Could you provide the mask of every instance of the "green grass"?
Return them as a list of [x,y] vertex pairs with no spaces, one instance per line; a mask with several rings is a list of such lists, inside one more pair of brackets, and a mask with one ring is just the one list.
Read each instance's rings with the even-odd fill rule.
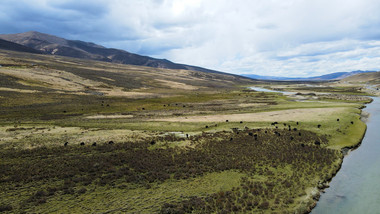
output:
[[[201,93],[179,94],[161,98],[135,99],[119,97],[109,97],[85,95],[64,94],[52,93],[22,93],[16,92],[0,91],[1,103],[3,114],[0,115],[0,119],[13,118],[20,118],[25,119],[29,118],[36,119],[45,119],[43,120],[66,118],[74,115],[111,114],[116,113],[123,114],[123,113],[160,115],[160,112],[189,113],[196,111],[210,111],[214,110],[219,111],[226,111],[231,108],[238,108],[232,104],[239,102],[257,102],[270,103],[274,102],[275,96],[268,96],[262,97],[261,94],[249,94],[249,97],[243,97],[244,93],[234,92]],[[226,104],[225,108],[222,104]]]
[[364,136],[366,129],[366,124],[357,118],[353,118],[352,121],[354,121],[354,125],[349,126],[344,129],[341,132],[341,134],[335,135],[330,141],[330,147],[333,148],[342,148],[346,147],[351,148],[357,146],[359,142],[360,143]]
[[[51,128],[55,127],[78,127],[77,132],[59,133],[45,130],[45,132],[40,134],[36,133],[28,139],[28,142],[35,145],[42,141],[41,145],[57,145],[53,142],[60,142],[59,145],[64,141],[73,141],[77,142],[82,141],[80,132],[87,131],[92,128],[88,134],[81,135],[84,136],[93,135],[92,141],[101,141],[112,140],[112,136],[99,139],[98,134],[108,136],[99,131],[95,133],[94,129],[114,130],[121,130],[115,133],[123,133],[123,130],[127,130],[155,132],[179,132],[188,133],[192,135],[201,133],[203,131],[210,132],[225,130],[231,130],[231,128],[237,128],[244,129],[245,127],[254,128],[259,128],[272,127],[269,122],[246,122],[242,123],[236,122],[221,122],[217,123],[213,122],[188,122],[184,123],[178,122],[164,122],[142,121],[138,119],[85,119],[80,116],[78,117],[73,116],[65,119],[58,119],[45,121],[33,120],[16,123],[19,127],[39,127],[43,126]],[[322,121],[301,122],[300,126],[301,128],[315,132],[319,134],[328,136],[330,140],[330,147],[339,149],[340,147],[351,146],[358,143],[365,130],[365,124],[359,120],[360,110],[356,109],[363,105],[355,103],[313,102],[292,102],[284,101],[277,105],[271,106],[266,109],[270,111],[300,108],[309,108],[316,107],[320,108],[343,107],[347,107],[346,111]],[[14,146],[23,142],[25,138],[21,138],[17,140],[12,140]],[[296,121],[288,121],[287,123],[294,126]],[[8,127],[13,126],[14,122],[7,122]],[[258,108],[254,112],[260,112],[265,110]],[[239,112],[239,113],[252,112],[248,110]],[[318,123],[322,125],[322,128],[317,128]],[[340,122],[335,121],[340,117]],[[353,121],[354,125],[349,124]]]
[[[343,112],[335,115],[327,120],[315,122],[304,122],[300,124],[300,128],[315,132],[321,135],[327,136],[329,140],[328,148],[339,149],[346,147],[352,147],[360,143],[364,135],[366,128],[366,124],[360,120],[360,116],[361,110],[354,108],[348,108]],[[321,128],[317,128],[320,123]],[[350,124],[352,120],[354,124]],[[339,123],[337,120],[339,117]]]

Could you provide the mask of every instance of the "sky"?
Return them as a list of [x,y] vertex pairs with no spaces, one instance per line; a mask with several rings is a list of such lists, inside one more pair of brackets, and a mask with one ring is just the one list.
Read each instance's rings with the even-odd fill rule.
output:
[[321,75],[336,72],[344,72],[358,70],[380,70],[380,0],[374,0],[216,0],[1,0],[0,9],[0,34],[37,31],[54,35],[68,39],[79,40],[97,43],[106,47],[122,49],[133,53],[166,59],[179,63],[183,63],[236,74],[254,74],[270,76],[304,77]]

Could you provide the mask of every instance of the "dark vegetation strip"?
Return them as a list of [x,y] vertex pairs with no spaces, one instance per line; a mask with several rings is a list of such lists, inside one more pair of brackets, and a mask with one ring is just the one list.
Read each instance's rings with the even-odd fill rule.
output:
[[[201,212],[238,211],[257,209],[266,209],[273,206],[289,206],[298,195],[297,191],[303,191],[316,176],[322,176],[338,157],[341,153],[323,147],[327,142],[326,138],[305,130],[254,129],[238,130],[232,132],[205,133],[188,139],[176,137],[172,135],[147,139],[141,142],[109,143],[99,143],[95,145],[73,146],[69,143],[65,146],[48,148],[39,148],[28,150],[4,150],[0,152],[0,185],[3,191],[12,185],[13,190],[25,184],[36,182],[55,183],[56,186],[48,186],[30,195],[29,200],[22,203],[31,205],[45,202],[50,197],[61,194],[81,194],[86,192],[86,186],[93,184],[114,186],[118,181],[133,183],[149,189],[153,182],[159,183],[169,179],[186,179],[203,175],[212,172],[219,172],[227,170],[237,170],[252,175],[262,175],[272,177],[276,179],[261,182],[253,181],[247,178],[242,180],[240,187],[230,191],[213,194],[205,198],[195,197],[176,204],[164,204],[161,210],[166,213],[181,213],[196,210]],[[283,169],[290,166],[292,173],[276,177],[273,169],[279,168]],[[192,147],[173,147],[168,145],[183,140],[189,140]],[[56,180],[62,181],[62,185],[56,185]],[[278,184],[284,188],[275,187]],[[275,190],[280,193],[274,195]]]
[[[252,102],[252,98],[257,103],[261,103],[269,105],[276,105],[275,96],[267,96],[261,93],[240,93],[217,93],[213,94],[199,93],[162,98],[146,98],[135,99],[123,97],[113,97],[86,95],[65,94],[53,93],[44,93],[40,92],[34,93],[22,93],[10,91],[0,91],[0,97],[2,97],[0,104],[0,120],[5,120],[9,118],[18,119],[33,119],[50,120],[65,119],[69,116],[76,116],[86,114],[95,114],[120,113],[137,114],[152,111],[152,115],[156,115],[156,111],[186,113],[194,111],[217,111],[238,110],[242,108],[236,105],[237,102],[244,103],[243,101],[247,101]],[[222,102],[220,103],[206,103],[214,100]]]
[[358,87],[336,87],[327,86],[323,87],[303,87],[289,88],[289,90],[304,91],[322,92],[333,93],[349,94],[364,95],[368,95],[366,92],[362,91],[361,92],[362,88]]

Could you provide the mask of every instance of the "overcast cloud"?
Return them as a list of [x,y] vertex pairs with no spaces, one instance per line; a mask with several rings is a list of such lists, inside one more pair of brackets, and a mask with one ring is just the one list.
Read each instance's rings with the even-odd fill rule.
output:
[[168,59],[175,62],[184,63],[237,74],[253,74],[294,77],[315,76],[334,72],[358,70],[380,70],[380,1],[374,0],[233,0],[79,0],[2,0],[0,7],[0,33],[16,33],[34,30],[66,38],[93,42],[109,47],[118,48],[139,54]]

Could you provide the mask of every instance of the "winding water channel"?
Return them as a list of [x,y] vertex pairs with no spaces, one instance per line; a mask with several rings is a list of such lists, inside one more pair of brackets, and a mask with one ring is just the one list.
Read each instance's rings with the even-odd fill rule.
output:
[[258,87],[248,87],[252,90],[254,90],[260,92],[270,92],[281,93],[285,95],[291,95],[295,94],[295,92],[279,91],[272,90],[264,88]]
[[367,123],[367,131],[360,147],[347,155],[344,159],[342,166],[340,170],[330,183],[330,187],[326,189],[324,194],[322,194],[317,206],[313,209],[312,214],[339,213],[345,214],[349,213],[358,213],[362,214],[371,213],[371,214],[380,213],[380,98],[374,98],[374,101],[370,104],[364,110],[370,113]]

